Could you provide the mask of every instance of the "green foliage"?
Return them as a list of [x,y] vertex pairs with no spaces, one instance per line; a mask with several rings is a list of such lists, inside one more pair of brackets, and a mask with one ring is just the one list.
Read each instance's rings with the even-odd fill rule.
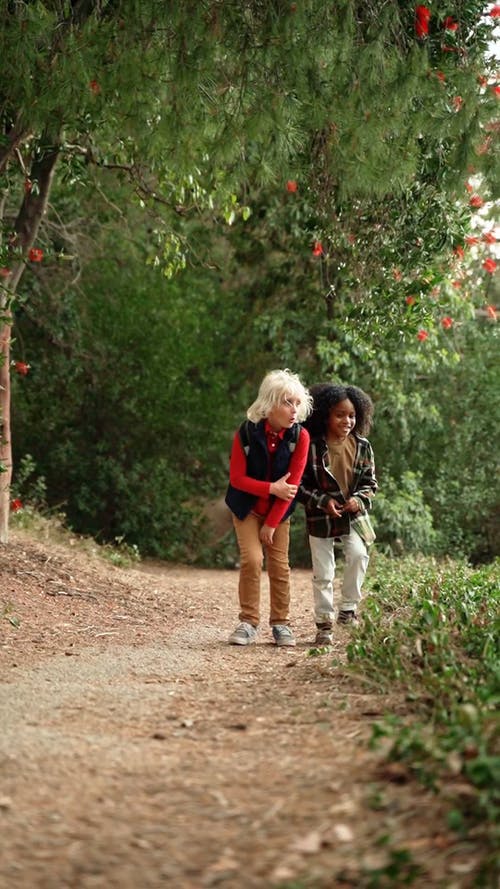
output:
[[[445,431],[447,404],[440,404],[439,385],[445,369],[453,395],[458,363],[473,392],[481,368],[471,365],[462,331],[471,326],[474,310],[489,300],[483,271],[459,292],[448,281],[462,271],[453,252],[470,230],[469,195],[465,187],[471,161],[484,198],[496,194],[498,169],[492,120],[497,97],[477,79],[493,75],[494,62],[486,57],[493,24],[479,2],[433,6],[429,38],[419,41],[414,29],[414,8],[402,3],[339,3],[225,2],[180,4],[120,1],[111,5],[4,4],[0,38],[4,71],[2,160],[6,215],[2,263],[17,257],[7,236],[18,213],[26,209],[25,180],[30,175],[33,198],[41,186],[33,172],[50,146],[60,152],[49,212],[37,237],[46,254],[42,266],[27,265],[16,307],[18,350],[30,350],[31,376],[14,380],[14,437],[17,453],[33,453],[47,480],[51,504],[62,504],[77,527],[111,540],[122,535],[141,549],[177,558],[208,557],[199,522],[201,500],[221,493],[225,487],[230,434],[266,369],[288,364],[310,382],[324,376],[362,384],[377,401],[376,454],[390,498],[381,490],[380,505],[386,505],[388,537],[410,547],[453,549],[487,559],[495,549],[493,485],[485,497],[484,436],[474,452],[474,507],[461,522],[460,483],[449,478],[454,459],[465,461],[471,439],[442,437],[440,461],[431,450],[434,425]],[[307,560],[306,546],[297,530],[292,559]],[[447,14],[459,20],[459,31],[442,34]],[[315,239],[323,242],[323,257],[311,257]],[[445,316],[454,316],[452,333],[440,327]],[[423,326],[430,337],[424,345],[414,338]],[[214,558],[226,559],[229,546],[223,542]],[[210,432],[198,446],[200,421]],[[286,192],[287,179],[296,181],[298,192]]]
[[[49,504],[64,508],[71,526],[107,542],[120,537],[143,552],[178,560],[195,558],[198,541],[198,518],[204,501],[226,476],[231,437],[236,420],[227,382],[227,362],[237,367],[233,329],[242,322],[242,311],[236,299],[230,310],[216,288],[213,274],[189,275],[169,282],[140,263],[141,254],[128,239],[119,247],[104,239],[101,254],[87,266],[78,291],[67,290],[59,301],[51,295],[48,312],[43,291],[33,293],[29,304],[17,310],[16,330],[22,342],[30,341],[30,377],[14,378],[13,420],[16,454],[32,453],[39,473],[46,479]],[[13,478],[16,489],[25,483],[22,466]]]
[[394,553],[400,555],[404,552],[412,552],[429,553],[434,551],[436,534],[434,530],[431,510],[424,502],[422,491],[422,477],[408,470],[397,481],[389,477],[380,478],[380,490],[374,501],[373,514],[376,521],[377,549],[387,547]]
[[20,458],[16,473],[16,481],[15,486],[11,490],[13,498],[20,499],[24,504],[29,503],[30,506],[38,510],[46,508],[47,488],[46,479],[42,476],[38,475],[37,467],[34,459],[31,454],[25,454]]
[[461,562],[439,562],[422,559],[388,560],[379,554],[369,581],[371,596],[367,599],[361,625],[348,648],[350,668],[359,676],[366,676],[383,691],[404,692],[409,710],[407,717],[390,717],[374,726],[374,743],[380,735],[391,739],[390,757],[407,763],[416,777],[427,785],[437,789],[454,777],[470,784],[471,792],[465,796],[452,795],[449,821],[481,854],[481,865],[476,875],[478,886],[491,885],[499,866],[495,856],[498,840],[500,754],[497,713],[500,693],[498,666],[499,644],[499,562],[475,571]]

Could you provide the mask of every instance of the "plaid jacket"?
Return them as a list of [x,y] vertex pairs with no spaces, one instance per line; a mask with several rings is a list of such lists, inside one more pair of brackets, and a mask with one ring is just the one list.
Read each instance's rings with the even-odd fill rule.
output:
[[[326,505],[331,498],[342,504],[345,499],[334,476],[330,473],[328,448],[324,437],[311,440],[306,467],[298,491],[297,500],[304,505],[308,532],[311,536],[322,537],[336,537],[349,533],[351,514],[346,514],[340,518],[328,515],[325,511]],[[355,437],[357,446],[353,470],[353,479],[349,496],[353,496],[358,500],[362,513],[371,509],[371,501],[378,487],[375,475],[375,467],[373,450],[369,441],[355,433],[351,433]]]

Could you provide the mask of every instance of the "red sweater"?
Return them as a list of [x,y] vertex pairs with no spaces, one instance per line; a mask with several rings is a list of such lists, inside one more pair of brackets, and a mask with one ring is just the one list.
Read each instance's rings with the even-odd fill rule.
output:
[[[247,493],[259,497],[252,511],[260,516],[265,517],[266,525],[273,528],[277,527],[291,503],[278,497],[270,499],[270,481],[263,481],[255,479],[247,475],[246,456],[241,443],[238,430],[234,436],[230,460],[229,478],[232,486]],[[296,485],[300,483],[306,464],[310,439],[308,431],[301,427],[300,435],[295,448],[290,458],[288,483]],[[269,475],[274,444],[269,425],[266,422],[266,434],[269,456]],[[285,430],[284,429],[277,435],[282,438]]]

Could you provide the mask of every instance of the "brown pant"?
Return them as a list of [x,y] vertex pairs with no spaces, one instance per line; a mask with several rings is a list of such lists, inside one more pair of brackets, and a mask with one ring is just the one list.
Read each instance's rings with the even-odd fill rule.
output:
[[[244,520],[240,520],[233,515],[233,521],[240,554],[239,599],[240,607],[239,620],[257,626],[260,621],[260,587],[264,553],[259,533],[265,519],[250,513]],[[278,525],[274,533],[272,546],[266,547],[266,564],[270,588],[270,626],[289,623],[290,588],[290,572],[288,556],[290,521],[286,520]]]

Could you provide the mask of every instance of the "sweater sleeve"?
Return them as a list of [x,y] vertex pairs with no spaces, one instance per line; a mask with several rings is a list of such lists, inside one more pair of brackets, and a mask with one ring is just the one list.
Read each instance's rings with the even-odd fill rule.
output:
[[237,431],[234,436],[230,459],[229,477],[230,483],[233,487],[246,493],[260,497],[269,497],[270,482],[258,480],[247,475],[246,470],[247,463],[245,454],[240,440],[239,431]]
[[[310,437],[306,429],[302,427],[296,447],[291,457],[289,467],[290,476],[287,480],[289,484],[299,485],[303,474],[307,459]],[[277,527],[288,509],[290,505],[290,501],[286,501],[276,497],[264,523],[272,528]]]

